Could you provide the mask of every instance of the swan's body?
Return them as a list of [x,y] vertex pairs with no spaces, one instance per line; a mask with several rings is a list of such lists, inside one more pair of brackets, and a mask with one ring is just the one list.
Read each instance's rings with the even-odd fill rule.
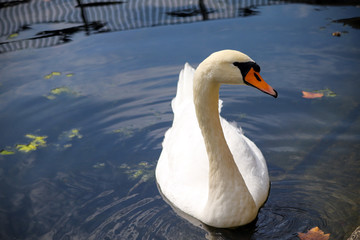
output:
[[[188,214],[211,226],[218,227],[233,227],[247,224],[255,219],[259,209],[268,197],[269,179],[265,160],[261,152],[254,143],[244,136],[239,128],[219,116],[219,111],[222,107],[219,103],[219,89],[221,84],[248,84],[276,97],[277,93],[267,84],[259,86],[249,78],[247,74],[260,71],[259,67],[246,55],[236,51],[226,50],[211,55],[200,64],[196,71],[187,63],[179,76],[177,93],[172,102],[174,117],[173,126],[166,132],[163,144],[163,149],[156,168],[156,178],[162,192],[169,201],[179,209]],[[256,77],[259,82],[263,81]]]

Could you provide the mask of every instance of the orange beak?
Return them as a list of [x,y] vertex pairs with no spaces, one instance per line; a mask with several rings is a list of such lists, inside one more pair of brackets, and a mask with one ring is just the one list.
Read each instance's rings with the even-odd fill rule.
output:
[[277,98],[277,92],[269,85],[265,82],[258,72],[256,72],[252,67],[246,75],[244,81],[245,83],[258,89],[265,93],[266,93],[276,98]]

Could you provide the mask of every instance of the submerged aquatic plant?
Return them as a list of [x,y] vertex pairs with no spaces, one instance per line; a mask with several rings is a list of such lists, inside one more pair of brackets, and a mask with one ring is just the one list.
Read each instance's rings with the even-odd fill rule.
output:
[[50,100],[53,100],[58,96],[62,94],[67,94],[75,96],[76,96],[79,94],[75,91],[70,89],[69,87],[64,86],[62,87],[58,87],[51,90],[49,95],[45,96],[47,98]]
[[[30,134],[26,134],[25,137],[32,140],[28,143],[20,144],[18,144],[14,147],[6,146],[4,149],[0,150],[0,155],[12,155],[16,153],[17,151],[19,152],[28,153],[36,150],[40,147],[46,147],[48,144],[46,140],[48,136],[41,136]],[[75,128],[67,131],[64,131],[58,138],[59,142],[51,145],[57,147],[59,151],[59,149],[63,149],[71,147],[72,145],[71,141],[74,139],[80,139],[83,137],[79,130]]]
[[138,164],[134,166],[130,166],[127,164],[123,164],[119,166],[120,169],[124,169],[126,174],[128,175],[129,179],[136,179],[141,178],[142,181],[146,181],[150,179],[153,175],[153,165],[143,161]]
[[58,138],[58,143],[55,144],[55,146],[59,149],[65,149],[71,147],[72,147],[72,145],[71,141],[74,139],[80,139],[84,136],[81,134],[80,135],[80,130],[76,128],[70,130],[62,132]]
[[131,166],[125,163],[120,165],[118,168],[124,170],[124,172],[128,177],[129,179],[134,180],[138,180],[136,184],[133,187],[129,189],[129,194],[135,189],[143,183],[144,183],[153,178],[154,178],[154,165],[148,163],[148,162],[143,161],[139,163],[139,164]]
[[105,167],[105,163],[99,163],[99,162],[95,164],[94,163],[93,168],[101,168]]

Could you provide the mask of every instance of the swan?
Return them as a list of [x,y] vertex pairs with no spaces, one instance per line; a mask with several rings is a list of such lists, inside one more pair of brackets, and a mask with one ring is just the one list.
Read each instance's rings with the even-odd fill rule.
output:
[[176,96],[171,103],[174,114],[172,127],[166,131],[162,145],[162,150],[155,171],[156,179],[160,192],[174,207],[210,226],[221,228],[237,227],[252,222],[256,217],[260,208],[266,200],[269,192],[269,178],[266,162],[261,152],[253,142],[243,135],[241,128],[219,116],[222,104],[219,100],[219,89],[221,84],[250,85],[276,98],[278,93],[263,80],[259,73],[261,68],[248,56],[238,51],[232,50],[223,50],[212,54],[199,64],[195,71],[187,62],[180,73]]

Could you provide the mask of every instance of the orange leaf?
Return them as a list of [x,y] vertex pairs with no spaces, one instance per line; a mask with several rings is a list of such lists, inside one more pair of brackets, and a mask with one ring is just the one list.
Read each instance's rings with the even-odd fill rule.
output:
[[306,233],[298,233],[298,237],[302,240],[328,240],[330,236],[330,234],[324,234],[324,232],[323,231],[318,228],[320,227],[315,227],[311,229]]
[[314,98],[320,98],[324,96],[324,94],[322,93],[318,93],[310,92],[302,91],[303,95],[303,98],[313,99]]

